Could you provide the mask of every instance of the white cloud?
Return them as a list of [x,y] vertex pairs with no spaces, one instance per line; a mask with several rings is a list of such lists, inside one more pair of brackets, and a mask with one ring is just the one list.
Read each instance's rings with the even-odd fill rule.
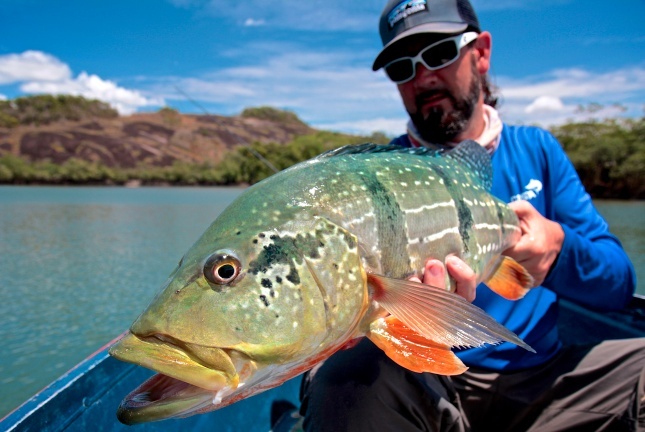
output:
[[[262,46],[256,44],[246,48],[249,52],[260,51],[266,53],[266,59],[255,58],[251,66],[236,66],[189,78],[169,77],[159,80],[148,91],[170,100],[185,102],[185,98],[177,93],[175,85],[216,113],[230,115],[238,113],[246,106],[269,105],[294,111],[305,121],[318,128],[365,134],[380,131],[390,135],[404,134],[407,117],[395,86],[380,73],[370,71],[371,54],[367,52],[352,52],[341,50],[330,53],[308,51],[281,44]],[[645,98],[645,68],[632,67],[601,73],[580,69],[556,70],[547,74],[517,79],[502,77],[496,80],[502,95],[501,111],[504,120],[510,123],[537,124],[548,126],[574,120],[622,116],[642,116],[642,102]],[[577,108],[597,102],[605,106],[597,112],[584,112]],[[617,102],[627,106],[627,113],[613,105]],[[225,53],[233,58],[240,53]]]
[[27,81],[58,81],[68,79],[71,75],[71,71],[68,66],[56,58],[48,54],[38,51],[26,51],[20,54],[8,54],[0,56],[0,84],[8,84]]
[[265,25],[266,23],[264,19],[260,19],[258,20],[251,18],[247,18],[244,23],[244,26],[250,27],[254,27],[261,26]]
[[393,137],[406,133],[406,125],[408,121],[407,117],[402,116],[399,118],[378,118],[353,121],[342,121],[327,123],[315,123],[311,125],[315,127],[324,130],[338,131],[356,134],[367,135],[377,132],[381,132]]
[[0,101],[4,101],[8,99],[7,98],[5,95],[1,94],[0,95]]
[[0,84],[21,83],[20,90],[27,93],[67,94],[100,100],[109,104],[122,114],[131,114],[141,107],[148,106],[160,106],[165,104],[161,98],[147,98],[141,92],[124,88],[109,80],[105,80],[96,75],[81,72],[77,77],[73,77],[70,67],[52,55],[38,51],[26,51],[23,53],[0,56]]
[[108,103],[122,114],[131,114],[141,107],[148,106],[159,106],[164,104],[163,100],[159,98],[146,98],[139,92],[135,90],[130,90],[120,87],[111,81],[102,79],[96,75],[92,75],[82,72],[76,78],[63,80],[55,82],[40,82],[34,81],[26,83],[21,86],[21,90],[28,93],[66,94],[85,97],[91,99],[97,99]]
[[525,112],[529,114],[537,112],[558,112],[564,110],[564,105],[560,98],[551,96],[540,96],[524,109]]
[[645,68],[639,67],[631,67],[604,73],[594,73],[580,69],[556,70],[547,75],[536,77],[530,77],[522,80],[500,79],[500,87],[505,98],[517,100],[529,100],[544,96],[549,96],[563,98],[582,98],[599,97],[603,99],[609,98],[618,99],[622,95],[645,90]]
[[[645,67],[628,67],[607,72],[599,73],[578,69],[557,70],[545,75],[520,79],[499,78],[498,83],[501,90],[502,99],[501,112],[506,121],[513,123],[536,124],[547,127],[573,121],[581,121],[629,116],[643,116],[642,102],[645,98]],[[592,104],[599,104],[596,110],[579,109]]]
[[[294,111],[305,121],[322,125],[348,123],[345,130],[364,131],[367,124],[371,121],[377,129],[391,132],[394,128],[384,122],[382,127],[374,120],[391,116],[397,119],[402,117],[401,104],[396,87],[381,74],[370,71],[367,58],[355,65],[357,53],[325,53],[274,49],[276,54],[263,62],[258,60],[253,67],[233,67],[217,71],[198,77],[189,78],[169,77],[158,82],[149,90],[168,99],[184,101],[184,97],[179,95],[175,86],[202,103],[223,105],[229,114],[234,114],[249,106],[269,105]],[[358,121],[364,122],[362,127],[358,125]]]
[[173,5],[183,8],[193,8],[210,15],[220,18],[226,18],[248,25],[248,15],[252,13],[257,16],[263,16],[262,23],[276,27],[302,30],[331,31],[341,30],[346,31],[360,31],[367,30],[376,31],[376,20],[384,5],[380,2],[355,2],[350,4],[345,0],[310,0],[306,1],[278,0],[269,1],[263,0],[246,0],[242,2],[232,2],[228,0],[167,0]]

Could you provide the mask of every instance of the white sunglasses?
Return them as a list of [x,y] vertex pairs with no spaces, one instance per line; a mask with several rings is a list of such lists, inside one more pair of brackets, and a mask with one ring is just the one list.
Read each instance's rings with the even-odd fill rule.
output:
[[448,66],[458,59],[461,49],[479,37],[477,32],[467,32],[462,34],[436,42],[423,49],[415,57],[400,57],[384,66],[385,72],[392,81],[398,84],[402,84],[414,78],[416,71],[416,65],[420,63],[429,70],[436,70]]

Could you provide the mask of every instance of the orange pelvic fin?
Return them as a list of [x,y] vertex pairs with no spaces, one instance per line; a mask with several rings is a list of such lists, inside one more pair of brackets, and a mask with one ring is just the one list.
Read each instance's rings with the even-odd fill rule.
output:
[[496,264],[497,268],[490,278],[485,283],[490,289],[504,298],[510,300],[517,300],[523,298],[526,293],[532,288],[534,282],[533,278],[524,267],[511,258],[506,256],[500,256]]
[[447,345],[437,343],[425,338],[404,324],[393,315],[386,318],[380,318],[371,323],[368,338],[376,345],[385,352],[387,356],[400,365],[414,372],[428,372],[443,375],[456,375],[462,373],[468,369],[451,350]]
[[498,323],[484,311],[457,295],[442,289],[407,280],[395,279],[368,273],[368,281],[372,297],[384,309],[422,337],[439,345],[450,347],[477,347],[486,344],[495,344],[507,341],[531,351],[533,350],[516,335]]

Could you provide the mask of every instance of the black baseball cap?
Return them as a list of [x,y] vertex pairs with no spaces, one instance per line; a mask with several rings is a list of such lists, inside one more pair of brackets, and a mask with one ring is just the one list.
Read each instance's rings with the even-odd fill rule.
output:
[[434,33],[457,34],[467,30],[481,32],[479,22],[474,10],[469,0],[389,0],[382,12],[379,25],[379,30],[383,45],[383,48],[375,60],[372,67],[375,71],[386,65],[390,55],[389,48],[397,42],[409,36],[424,33]]

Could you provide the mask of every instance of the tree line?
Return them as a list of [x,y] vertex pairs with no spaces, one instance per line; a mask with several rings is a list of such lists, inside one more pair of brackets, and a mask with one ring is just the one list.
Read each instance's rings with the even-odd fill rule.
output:
[[600,122],[591,122],[566,124],[553,129],[553,133],[562,145],[586,188],[593,197],[604,198],[639,199],[645,199],[645,117],[639,119],[621,120],[608,120]]
[[229,152],[219,164],[203,163],[199,164],[177,161],[169,166],[150,166],[142,165],[132,168],[122,168],[110,167],[101,163],[72,158],[61,164],[56,164],[49,161],[29,161],[19,156],[11,155],[0,156],[0,183],[9,184],[69,184],[73,185],[92,184],[122,185],[132,181],[137,181],[145,185],[169,184],[174,185],[228,185],[253,184],[271,175],[273,171],[260,158],[269,161],[271,165],[280,170],[329,150],[348,144],[357,144],[365,142],[387,143],[389,140],[384,134],[376,133],[370,136],[355,136],[325,131],[319,131],[312,134],[299,136],[287,144],[270,143],[264,144],[257,142],[249,146],[240,146]]
[[[229,152],[219,164],[176,162],[168,167],[140,166],[133,168],[116,168],[79,159],[71,159],[61,164],[44,161],[31,161],[12,155],[0,156],[0,184],[100,184],[122,185],[134,180],[146,185],[162,184],[183,185],[222,185],[253,184],[274,173],[261,158],[280,170],[339,146],[367,142],[388,143],[390,138],[380,132],[367,136],[356,136],[319,130],[311,134],[299,136],[287,144],[271,143],[267,144],[255,143],[249,146],[240,146]],[[564,124],[551,130],[572,161],[583,183],[592,196],[602,198],[645,199],[645,117],[639,119],[594,121]],[[111,117],[118,115],[103,103],[70,96],[50,96],[46,95],[0,102],[0,126],[9,127],[19,124],[44,124],[61,118],[70,119],[86,118],[90,116]],[[285,122],[301,122],[295,114],[269,107],[247,108],[241,115]]]

